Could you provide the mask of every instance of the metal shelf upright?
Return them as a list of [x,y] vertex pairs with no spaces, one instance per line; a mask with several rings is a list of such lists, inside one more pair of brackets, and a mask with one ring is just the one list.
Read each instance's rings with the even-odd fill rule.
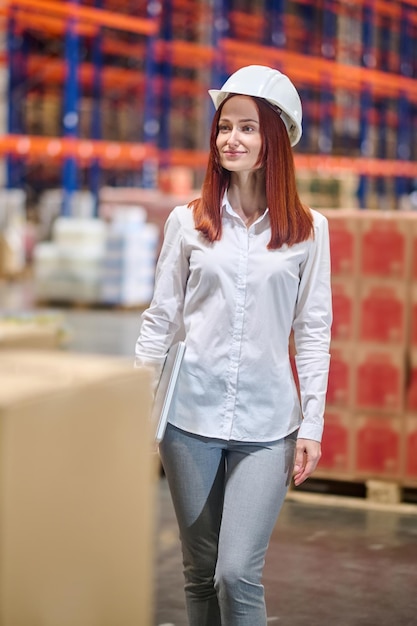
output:
[[[157,146],[160,129],[160,123],[157,110],[158,104],[156,90],[157,63],[156,60],[156,46],[159,35],[159,29],[149,36],[148,36],[145,47],[146,48],[144,68],[144,111],[143,132],[145,145]],[[142,186],[146,189],[155,189],[158,184],[158,169],[159,165],[156,157],[149,157],[143,162],[142,175]],[[153,0],[148,0],[147,5],[147,17],[151,20],[160,20],[161,16],[162,4]]]
[[[226,80],[229,72],[226,66],[226,57],[222,45],[223,40],[234,34],[231,28],[230,13],[232,4],[231,0],[213,0],[213,17],[211,35],[211,43],[214,53],[211,68],[211,84],[219,89]],[[212,116],[212,106],[211,108],[211,118]]]
[[[411,150],[412,129],[411,120],[411,105],[408,94],[405,90],[401,90],[398,100],[398,120],[396,156],[399,161],[407,161],[412,157]],[[401,8],[400,31],[399,56],[399,66],[400,74],[404,76],[409,77],[413,75],[413,62],[411,25],[409,17],[409,8],[403,4]],[[400,201],[401,197],[412,192],[406,178],[398,175],[395,179],[395,192],[397,201]]]
[[[75,26],[76,22],[75,18],[70,17],[67,22],[66,26],[65,41],[65,59],[66,65],[63,106],[63,136],[67,138],[74,138],[78,137],[79,122],[79,80],[78,76],[79,56],[79,35]],[[72,210],[72,201],[73,195],[78,187],[78,163],[75,155],[69,155],[64,158],[62,177],[63,196],[62,211],[63,216],[71,216]],[[79,4],[79,0],[69,0],[70,4],[75,6]]]
[[285,18],[285,0],[265,0],[265,11],[268,17],[266,21],[266,26],[264,36],[264,44],[283,49],[286,43]]
[[[375,57],[373,36],[374,32],[373,26],[375,18],[375,12],[374,3],[370,0],[365,0],[363,7],[362,38],[362,66],[372,68],[375,66]],[[364,83],[361,88],[360,97],[360,116],[359,139],[360,153],[362,157],[370,157],[370,142],[369,138],[370,132],[370,117],[372,102],[371,88],[369,83]],[[361,174],[359,180],[357,195],[358,194],[359,207],[362,209],[366,208],[367,197],[369,184],[369,178],[366,174]]]
[[[103,92],[103,42],[102,27],[97,25],[97,29],[92,41],[92,63],[93,67],[92,96],[93,102],[91,124],[91,136],[93,140],[100,140],[102,137],[102,115],[101,100]],[[99,210],[99,193],[101,186],[101,168],[99,158],[94,158],[91,164],[89,176],[90,182],[90,189],[94,197],[94,213],[97,217]],[[94,6],[99,9],[103,8],[103,0],[94,0]]]
[[[330,73],[324,72],[322,79],[320,102],[320,119],[319,142],[319,151],[323,154],[328,155],[332,153],[333,143],[333,121],[332,110],[334,102],[334,89],[332,86]],[[335,59],[336,23],[336,16],[334,10],[334,0],[324,0],[323,8],[322,27],[322,40],[321,51],[324,58],[334,62]]]
[[160,36],[165,45],[165,52],[159,65],[160,81],[161,86],[160,93],[159,127],[158,140],[158,146],[161,152],[160,165],[161,175],[169,168],[169,160],[168,153],[170,146],[170,113],[172,106],[172,96],[173,98],[172,84],[174,71],[172,55],[173,29],[173,10],[174,12],[173,0],[165,0],[162,9]]
[[[377,121],[379,131],[377,140],[376,151],[377,157],[381,159],[388,158],[388,119],[387,110],[389,106],[389,98],[380,97],[376,103]],[[389,52],[391,47],[390,24],[388,17],[382,15],[380,29],[380,51],[379,66],[382,71],[388,72],[390,63]],[[382,176],[377,176],[375,182],[377,198],[383,206],[387,191],[387,183],[386,178]]]
[[[16,20],[14,8],[12,9],[7,19],[8,28],[7,35],[8,80],[7,115],[7,132],[10,134],[25,134],[24,119],[24,113],[23,109],[25,100],[24,93],[27,82],[27,41]],[[8,154],[6,160],[6,184],[7,188],[19,188],[23,186],[25,167],[24,163],[19,159],[18,155],[12,154]]]

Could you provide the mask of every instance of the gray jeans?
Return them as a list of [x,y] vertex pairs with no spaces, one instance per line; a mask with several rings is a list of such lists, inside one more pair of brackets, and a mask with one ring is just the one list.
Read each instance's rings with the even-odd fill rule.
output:
[[268,443],[256,444],[205,438],[187,433],[168,424],[164,439],[160,446],[161,458],[170,489],[180,531],[184,568],[186,604],[190,626],[265,626],[267,622],[263,585],[261,581],[267,547],[292,476],[296,437],[296,432],[283,439]]

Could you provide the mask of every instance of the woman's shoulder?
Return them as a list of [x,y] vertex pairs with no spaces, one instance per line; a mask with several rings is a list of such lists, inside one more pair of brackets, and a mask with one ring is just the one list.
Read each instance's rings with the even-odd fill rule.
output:
[[185,204],[175,206],[170,212],[167,217],[164,230],[165,234],[171,234],[171,236],[185,235],[186,233],[190,233],[190,231],[194,231],[194,225],[193,212],[189,205]]
[[311,213],[313,218],[313,229],[316,234],[321,233],[325,233],[328,229],[328,221],[326,216],[318,210],[310,208]]
[[168,219],[174,219],[184,225],[188,225],[193,223],[193,213],[192,208],[187,203],[183,205],[178,205],[173,208],[169,214]]
[[310,210],[313,217],[314,225],[316,226],[323,225],[327,224],[327,217],[322,213],[316,209],[312,209],[310,206]]

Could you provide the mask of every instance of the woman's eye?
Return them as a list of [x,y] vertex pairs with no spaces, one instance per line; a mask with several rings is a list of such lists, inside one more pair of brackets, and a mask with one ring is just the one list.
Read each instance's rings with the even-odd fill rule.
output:
[[[253,126],[249,125],[245,125],[236,129],[240,132],[247,133],[251,133],[255,130]],[[219,125],[218,130],[219,133],[223,133],[232,132],[232,128],[231,126],[226,124],[221,124],[223,125]]]

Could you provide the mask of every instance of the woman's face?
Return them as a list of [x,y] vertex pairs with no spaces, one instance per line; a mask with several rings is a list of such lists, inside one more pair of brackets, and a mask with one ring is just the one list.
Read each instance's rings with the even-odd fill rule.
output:
[[232,97],[224,104],[219,121],[216,143],[222,167],[232,172],[241,172],[259,169],[258,161],[262,143],[258,110],[254,101],[251,97],[238,95]]

